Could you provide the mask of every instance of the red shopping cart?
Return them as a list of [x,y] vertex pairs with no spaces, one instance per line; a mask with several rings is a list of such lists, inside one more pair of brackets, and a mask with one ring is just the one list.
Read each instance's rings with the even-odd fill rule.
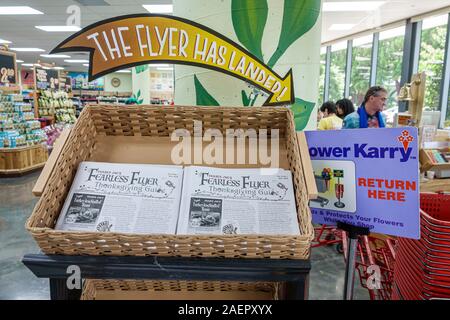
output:
[[421,236],[420,240],[416,240],[401,238],[398,241],[398,249],[394,275],[395,289],[392,294],[392,299],[420,300],[439,299],[450,299],[450,194],[428,193],[421,193],[420,197],[421,203]]
[[[382,235],[373,234],[368,236],[361,236],[358,238],[356,262],[355,267],[359,276],[361,286],[369,291],[370,300],[390,300],[392,290],[394,266],[395,258],[396,254],[395,250],[397,239]],[[344,259],[347,260],[347,256],[348,238],[346,232],[343,232],[342,240],[343,240]]]

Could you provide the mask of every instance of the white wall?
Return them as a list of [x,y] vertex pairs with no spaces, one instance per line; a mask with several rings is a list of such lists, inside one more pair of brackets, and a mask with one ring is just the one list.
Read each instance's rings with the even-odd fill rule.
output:
[[[105,85],[104,86],[104,91],[121,92],[131,92],[132,90],[132,77],[131,73],[112,73],[104,76],[105,80],[104,81]],[[113,87],[111,84],[111,80],[114,78],[119,78],[121,83],[119,87]]]

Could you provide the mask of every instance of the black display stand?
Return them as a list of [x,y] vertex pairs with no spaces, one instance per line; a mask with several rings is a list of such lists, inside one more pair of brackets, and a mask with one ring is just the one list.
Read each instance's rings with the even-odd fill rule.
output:
[[81,279],[132,279],[214,281],[246,281],[283,282],[280,298],[285,299],[308,299],[310,260],[264,259],[199,258],[159,257],[107,256],[73,256],[34,254],[28,254],[23,257],[22,261],[38,278],[50,278],[50,295],[52,300],[71,299],[80,299],[81,290],[69,290],[66,285],[66,280],[71,275],[67,273],[68,266],[75,265],[81,269]]
[[364,235],[369,235],[370,231],[369,228],[361,227],[356,226],[341,222],[337,222],[337,228],[347,232],[349,240],[347,251],[346,268],[345,282],[344,293],[344,300],[353,300],[354,279],[355,275],[356,255],[357,244],[358,242],[358,237]]

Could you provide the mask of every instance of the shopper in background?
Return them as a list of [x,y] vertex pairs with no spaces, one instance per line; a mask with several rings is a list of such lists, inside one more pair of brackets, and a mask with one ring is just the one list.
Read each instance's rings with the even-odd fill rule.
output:
[[385,127],[386,122],[382,113],[387,100],[387,90],[380,86],[374,86],[368,89],[363,102],[359,108],[354,112],[346,116],[343,122],[343,129],[366,128],[380,128]]
[[336,113],[339,118],[343,119],[348,115],[354,112],[355,110],[353,103],[351,100],[344,98],[345,99],[338,100],[336,103],[336,108],[337,112]]
[[339,118],[336,114],[336,106],[334,102],[330,101],[329,101],[327,102],[326,102],[320,107],[320,111],[323,113],[323,117],[320,121],[318,125],[318,130],[337,130],[342,128],[342,119]]

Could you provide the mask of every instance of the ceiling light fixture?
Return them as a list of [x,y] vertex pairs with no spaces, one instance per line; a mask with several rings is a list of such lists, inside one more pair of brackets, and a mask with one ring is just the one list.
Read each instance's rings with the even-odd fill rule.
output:
[[12,42],[7,40],[2,39],[0,39],[0,44],[9,44]]
[[22,63],[21,65],[23,66],[30,67],[34,65],[35,64],[29,63]]
[[90,65],[87,63],[85,63],[82,65],[88,67]]
[[3,6],[1,7],[0,8],[0,15],[20,15],[39,14],[43,14],[43,12],[34,9],[28,6]]
[[35,26],[35,28],[48,32],[75,32],[81,30],[81,28],[77,26],[70,26],[64,25],[62,26]]
[[53,69],[58,70],[63,70],[66,68],[62,67],[56,66],[54,67],[53,68]]
[[16,62],[18,63],[22,63],[25,61],[18,59],[16,59]]
[[386,3],[386,1],[345,1],[341,2],[324,2],[322,12],[334,12],[367,11],[372,11],[376,10],[380,7]]
[[126,70],[121,70],[115,72],[117,73],[131,73],[131,70],[124,69]]
[[40,54],[40,56],[47,58],[71,58],[71,56],[62,54]]
[[169,67],[168,68],[164,67],[158,67],[157,70],[162,71],[173,71],[173,68]]
[[357,24],[332,24],[329,29],[331,31],[337,31],[350,30]]
[[45,50],[38,48],[9,48],[14,51],[25,52],[45,52]]
[[173,11],[173,5],[142,5],[145,9],[151,13],[172,13]]
[[66,59],[63,61],[70,63],[87,63],[90,61],[83,59]]

